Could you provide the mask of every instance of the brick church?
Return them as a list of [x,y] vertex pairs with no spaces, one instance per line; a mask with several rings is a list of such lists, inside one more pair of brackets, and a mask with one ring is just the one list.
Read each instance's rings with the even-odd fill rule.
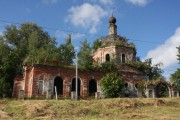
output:
[[[18,77],[14,79],[13,97],[18,97],[20,92],[23,91],[25,97],[28,98],[45,96],[49,94],[54,97],[55,94],[55,87],[56,85],[57,94],[58,96],[67,98],[71,97],[71,93],[75,90],[76,78],[75,80],[76,73],[74,68],[55,66],[35,64],[31,66],[24,66],[24,72],[23,76]],[[136,50],[133,44],[129,44],[127,40],[123,37],[117,34],[116,18],[112,16],[109,20],[109,35],[100,39],[102,44],[102,46],[95,51],[92,55],[94,62],[94,64],[99,65],[104,62],[113,60],[120,66],[119,70],[122,74],[122,79],[125,81],[124,88],[128,90],[129,96],[134,97],[141,97],[143,93],[138,90],[136,85],[138,82],[146,79],[145,75],[136,69],[132,67],[127,65],[126,63],[131,63],[135,61],[136,57]],[[102,77],[106,75],[106,71],[96,71],[98,70],[84,71],[78,70],[78,95],[82,98],[84,98],[95,95],[95,93],[100,93],[103,97],[103,92],[101,91],[100,80]]]

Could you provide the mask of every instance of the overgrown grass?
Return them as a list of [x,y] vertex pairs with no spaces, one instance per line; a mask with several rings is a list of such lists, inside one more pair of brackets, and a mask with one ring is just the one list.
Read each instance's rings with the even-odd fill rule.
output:
[[138,119],[147,120],[151,119],[158,120],[178,120],[180,117],[180,98],[173,98],[151,99],[141,98],[131,99],[127,99],[117,98],[115,99],[90,100],[71,101],[73,100],[57,100],[59,101],[53,100],[17,100],[0,100],[0,119],[9,120],[7,119],[18,120],[28,120],[26,119],[33,120],[42,120],[40,119],[47,120],[102,120],[122,120],[127,119],[140,120]]

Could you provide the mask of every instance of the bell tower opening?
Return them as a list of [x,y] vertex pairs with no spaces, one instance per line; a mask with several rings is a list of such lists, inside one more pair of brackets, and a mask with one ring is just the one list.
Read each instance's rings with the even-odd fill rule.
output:
[[125,54],[122,54],[122,63],[125,63]]

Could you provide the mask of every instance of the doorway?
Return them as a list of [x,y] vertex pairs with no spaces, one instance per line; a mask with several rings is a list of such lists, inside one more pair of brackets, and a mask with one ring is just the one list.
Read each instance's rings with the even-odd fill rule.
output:
[[[76,78],[73,78],[72,81],[71,87],[71,91],[76,91]],[[81,82],[79,78],[78,79],[78,96],[80,96],[80,91],[81,87],[80,89],[81,85]]]
[[57,76],[54,80],[54,95],[55,93],[55,85],[56,87],[58,97],[59,96],[63,95],[63,82],[62,78],[58,77]]
[[95,79],[91,79],[89,82],[89,96],[95,96],[95,94],[97,91],[97,83]]

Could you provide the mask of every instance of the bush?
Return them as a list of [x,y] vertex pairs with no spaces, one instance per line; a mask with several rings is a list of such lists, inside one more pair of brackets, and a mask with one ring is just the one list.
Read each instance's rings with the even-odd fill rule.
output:
[[121,95],[121,91],[123,86],[123,82],[121,78],[121,76],[119,72],[111,72],[109,73],[104,77],[100,80],[101,88],[106,97],[115,98],[120,96]]

